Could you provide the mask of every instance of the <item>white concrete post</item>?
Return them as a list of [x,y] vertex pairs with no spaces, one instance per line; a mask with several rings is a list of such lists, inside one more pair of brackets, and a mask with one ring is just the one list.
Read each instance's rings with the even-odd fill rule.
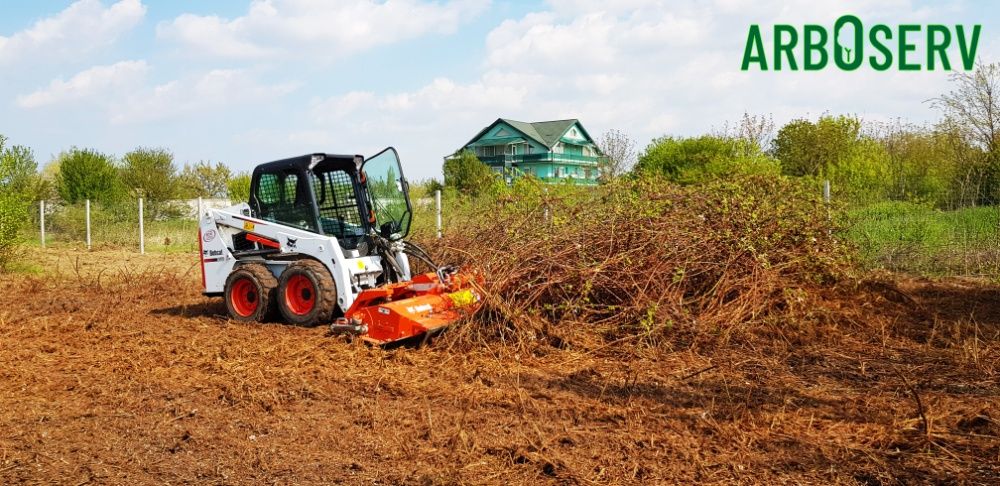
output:
[[90,201],[88,198],[85,203],[86,233],[86,245],[88,250],[92,249],[91,248],[91,228],[90,205]]
[[437,238],[441,239],[442,235],[442,216],[441,193],[440,189],[435,191],[436,211],[436,218]]
[[829,180],[824,180],[823,193],[824,203],[830,203],[831,199],[831,186]]
[[144,254],[144,238],[143,203],[143,199],[139,198],[138,202],[139,220],[139,238],[140,254]]
[[549,212],[548,193],[548,189],[546,186],[543,190],[544,195],[543,202],[544,206],[543,213],[543,221],[547,223],[549,219]]
[[196,220],[199,222],[203,214],[203,201],[202,197],[198,197],[198,202]]
[[40,237],[41,247],[45,249],[45,239],[46,241],[45,234],[45,201],[41,199],[40,204]]

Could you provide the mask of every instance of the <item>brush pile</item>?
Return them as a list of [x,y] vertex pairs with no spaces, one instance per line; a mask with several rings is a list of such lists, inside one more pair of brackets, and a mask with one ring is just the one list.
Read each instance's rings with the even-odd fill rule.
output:
[[515,186],[511,196],[501,198],[501,208],[466,218],[467,225],[449,232],[443,242],[427,246],[438,249],[440,260],[467,264],[485,276],[486,305],[474,324],[463,330],[466,337],[519,342],[541,339],[556,346],[574,345],[586,348],[631,335],[655,340],[668,334],[674,339],[710,340],[729,339],[756,324],[801,314],[812,295],[845,277],[846,252],[833,235],[828,210],[811,186],[785,179],[753,177],[686,188],[650,180],[631,181],[582,193],[578,190],[552,196],[526,185]]

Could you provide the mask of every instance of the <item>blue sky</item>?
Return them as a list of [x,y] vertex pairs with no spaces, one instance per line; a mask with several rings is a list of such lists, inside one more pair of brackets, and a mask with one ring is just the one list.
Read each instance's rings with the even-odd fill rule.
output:
[[798,116],[816,116],[824,112],[856,114],[872,121],[902,118],[917,123],[931,122],[938,116],[926,101],[950,88],[946,72],[839,72],[742,72],[739,68],[749,24],[816,23],[831,26],[840,14],[855,13],[867,24],[983,24],[979,60],[1000,61],[996,5],[991,2],[854,1],[850,2],[716,0],[712,1],[558,0],[539,2],[390,0],[386,2],[297,0],[224,1],[81,0],[73,1],[5,1],[0,10],[0,131],[14,143],[30,146],[41,164],[71,146],[91,147],[117,156],[140,145],[170,148],[178,162],[221,161],[241,170],[272,159],[317,151],[370,154],[389,144],[398,147],[411,180],[439,176],[441,159],[498,116],[528,121],[579,117],[593,135],[612,128],[623,129],[644,146],[653,136],[696,134],[715,129],[747,112],[772,115],[778,124]]

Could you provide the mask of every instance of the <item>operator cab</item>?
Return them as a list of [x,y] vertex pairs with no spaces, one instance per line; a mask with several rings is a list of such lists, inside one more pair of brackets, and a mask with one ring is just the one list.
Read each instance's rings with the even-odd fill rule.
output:
[[400,240],[408,234],[412,215],[412,209],[408,193],[408,184],[403,174],[397,152],[390,147],[367,159],[359,155],[312,154],[261,164],[253,171],[249,204],[255,217],[323,235],[336,237],[344,249],[356,249],[374,232],[391,241]]

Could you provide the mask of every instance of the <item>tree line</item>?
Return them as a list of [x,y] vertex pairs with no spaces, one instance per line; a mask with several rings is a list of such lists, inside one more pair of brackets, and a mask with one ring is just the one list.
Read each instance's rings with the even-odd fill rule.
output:
[[[637,154],[635,141],[619,130],[610,130],[596,140],[605,158],[601,168],[602,183],[621,176],[631,177],[656,176],[679,184],[693,184],[740,174],[765,174],[831,180],[835,197],[848,203],[863,204],[885,201],[908,201],[945,209],[1000,204],[1000,64],[987,64],[952,76],[952,90],[928,102],[943,115],[937,123],[919,126],[900,120],[873,122],[851,115],[824,114],[816,119],[796,118],[777,129],[771,116],[745,114],[741,120],[700,136],[665,136],[654,139]],[[444,187],[472,195],[488,192],[503,182],[471,152],[464,152],[444,162]]]

